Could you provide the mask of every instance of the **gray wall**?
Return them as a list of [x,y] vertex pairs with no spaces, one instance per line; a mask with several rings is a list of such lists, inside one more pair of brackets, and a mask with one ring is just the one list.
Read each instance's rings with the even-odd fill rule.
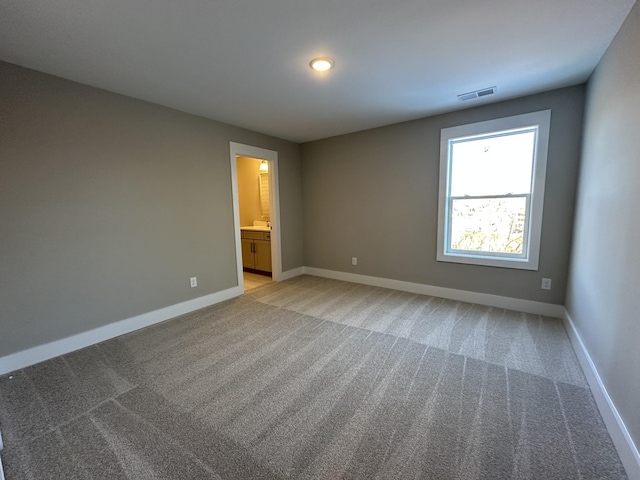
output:
[[588,84],[583,148],[567,303],[567,309],[578,329],[610,395],[636,444],[640,445],[640,305],[640,58],[640,3],[636,3]]
[[[275,150],[279,153],[283,271],[302,266],[301,173],[299,145],[111,93],[5,63],[0,63],[0,357],[5,355],[123,319],[222,290],[237,286],[229,157],[229,140]],[[197,275],[199,286],[191,290],[188,278]]]
[[[308,143],[302,145],[305,265],[313,267],[558,304],[564,304],[577,172],[580,153],[584,92],[584,86],[576,86],[518,99]],[[552,109],[541,254],[539,272],[436,262],[437,215],[440,129],[447,127],[545,109]],[[540,289],[541,277],[553,278],[553,289],[547,292]],[[351,256],[358,256],[358,267],[351,267]]]

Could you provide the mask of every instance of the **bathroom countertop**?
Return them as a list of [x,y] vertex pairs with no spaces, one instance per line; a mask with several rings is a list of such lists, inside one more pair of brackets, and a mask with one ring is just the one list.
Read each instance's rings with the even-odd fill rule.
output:
[[270,231],[270,227],[264,226],[245,226],[241,227],[241,230],[254,231],[268,232]]

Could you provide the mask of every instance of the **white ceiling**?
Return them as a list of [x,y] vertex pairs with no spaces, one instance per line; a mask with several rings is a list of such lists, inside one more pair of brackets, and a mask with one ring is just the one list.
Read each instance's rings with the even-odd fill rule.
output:
[[[76,81],[297,142],[318,139],[584,82],[593,70],[636,0],[125,0],[0,0],[0,59]],[[336,67],[326,75],[315,74],[307,65],[316,55],[333,57]],[[455,95],[496,85],[497,95],[461,103]]]

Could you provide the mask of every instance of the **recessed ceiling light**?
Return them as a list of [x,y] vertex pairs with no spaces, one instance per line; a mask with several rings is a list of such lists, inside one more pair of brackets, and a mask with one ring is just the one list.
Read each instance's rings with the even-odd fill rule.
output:
[[314,58],[310,63],[310,67],[315,70],[319,72],[324,72],[330,70],[334,65],[334,61],[329,58]]

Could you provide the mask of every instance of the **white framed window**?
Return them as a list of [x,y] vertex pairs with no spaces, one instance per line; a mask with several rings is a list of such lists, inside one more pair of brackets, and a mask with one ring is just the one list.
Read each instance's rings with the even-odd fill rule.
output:
[[551,110],[536,112],[448,128],[441,129],[438,231],[437,261],[533,270],[538,269]]

